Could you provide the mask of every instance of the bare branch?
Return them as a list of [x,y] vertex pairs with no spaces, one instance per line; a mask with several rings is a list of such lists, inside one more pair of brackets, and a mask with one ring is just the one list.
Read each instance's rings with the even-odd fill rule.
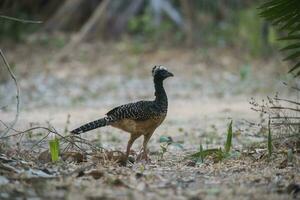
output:
[[273,98],[278,101],[283,101],[294,104],[299,105],[300,105],[300,103],[298,102],[286,99],[277,98]]
[[297,111],[295,112],[300,112],[300,109],[293,108],[289,107],[284,107],[276,106],[272,106],[274,107],[270,107],[270,109],[286,110]]
[[9,72],[9,73],[11,77],[14,81],[17,90],[16,93],[16,99],[17,103],[16,108],[16,113],[15,118],[12,124],[4,131],[2,135],[5,136],[6,136],[9,131],[14,127],[17,122],[19,117],[20,103],[20,89],[16,77],[12,71],[10,66],[8,62],[1,49],[0,48],[0,53],[6,67]]
[[300,124],[300,123],[296,123],[295,121],[295,123],[291,122],[275,122],[277,123],[272,123],[272,125],[277,126],[282,126],[280,125],[288,126],[286,125],[295,126],[299,126]]
[[[275,138],[272,138],[272,141],[285,139],[288,138],[295,137],[299,137],[300,135],[299,133],[295,133],[297,134],[292,134],[287,136]],[[264,141],[262,142],[266,142],[268,141]]]
[[[78,149],[84,152],[85,151],[72,141],[68,139],[67,140],[68,136],[65,137],[60,134],[56,131],[54,130],[50,130],[52,129],[40,126],[36,126],[38,127],[33,127],[28,129],[24,131],[20,131],[13,129],[17,133],[6,136],[0,137],[0,140],[9,138],[10,137],[21,135],[28,132],[39,129],[42,129],[59,136],[60,137],[70,143],[77,147]],[[1,123],[5,124],[4,122],[0,120]]]
[[273,117],[269,118],[271,119],[300,119],[300,117],[284,116],[275,116]]
[[37,21],[31,20],[21,19],[13,17],[2,15],[0,15],[0,18],[6,19],[19,22],[24,23],[39,24],[44,22],[41,21]]
[[[292,89],[299,91],[300,91],[300,88],[299,88],[295,86],[291,86],[291,90]],[[289,85],[285,82],[282,83],[286,86],[287,86]]]
[[36,146],[42,142],[44,140],[50,135],[50,132],[48,132],[48,134],[41,139],[39,141],[32,145],[31,150]]

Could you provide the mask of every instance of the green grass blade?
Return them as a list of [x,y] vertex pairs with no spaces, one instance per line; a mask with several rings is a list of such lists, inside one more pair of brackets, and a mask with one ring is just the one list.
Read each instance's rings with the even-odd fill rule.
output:
[[289,70],[289,73],[293,72],[294,70],[300,68],[300,62],[298,63]]
[[58,161],[59,157],[59,142],[58,138],[54,138],[56,139],[53,139],[49,141],[50,151],[52,162],[54,162]]
[[203,160],[206,156],[208,156],[216,153],[220,150],[218,148],[214,148],[212,149],[208,149],[200,151],[191,155],[190,156],[190,157],[198,159],[202,157]]
[[225,153],[229,153],[230,149],[231,149],[232,141],[232,134],[233,136],[232,129],[232,119],[230,123],[231,124],[229,124],[227,133],[227,137],[225,145]]
[[[299,69],[299,62],[300,54],[299,47],[300,33],[299,35],[300,27],[300,0],[267,0],[263,3],[260,4],[262,5],[258,8],[260,11],[259,15],[266,20],[270,22],[273,26],[277,26],[281,30],[283,30],[288,33],[287,36],[279,38],[278,40],[283,41],[292,41],[293,43],[286,46],[285,48],[281,49],[282,51],[289,50],[293,50],[293,52],[288,55],[283,61],[290,60],[296,60],[297,64],[291,68],[290,72]],[[296,77],[300,75],[300,73],[298,70]]]
[[300,57],[300,51],[298,51],[294,53],[283,59],[284,61],[294,59],[298,57]]
[[300,48],[300,43],[294,43],[296,44],[292,44],[285,47],[281,49],[280,50],[280,51],[284,51],[293,49],[297,49]]
[[200,145],[200,152],[199,150],[200,154],[200,159],[202,163],[204,162],[203,149],[203,147],[201,143]]
[[278,40],[299,40],[300,38],[300,34],[296,34],[292,35],[289,35],[285,37],[278,38]]
[[269,144],[267,144],[268,148],[268,153],[269,157],[271,157],[273,149],[272,148],[272,137],[270,124],[270,120],[269,119],[268,126],[268,139],[267,143]]
[[287,159],[288,163],[292,163],[293,161],[293,150],[292,149],[288,149],[287,155]]

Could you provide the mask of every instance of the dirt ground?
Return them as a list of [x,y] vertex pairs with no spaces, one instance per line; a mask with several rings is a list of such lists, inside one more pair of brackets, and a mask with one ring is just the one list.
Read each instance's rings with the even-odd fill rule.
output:
[[[42,162],[41,152],[47,149],[47,140],[31,149],[34,144],[46,135],[46,131],[38,130],[29,134],[15,136],[1,141],[0,192],[0,199],[173,199],[288,199],[299,198],[299,194],[290,194],[299,189],[300,179],[299,154],[295,154],[293,162],[286,164],[286,151],[279,149],[274,157],[267,159],[266,135],[257,124],[264,123],[258,112],[252,111],[249,102],[252,97],[259,101],[269,95],[273,96],[277,92],[284,97],[297,98],[294,91],[287,88],[282,82],[292,83],[294,79],[281,73],[287,69],[277,54],[267,58],[253,58],[239,50],[217,49],[150,48],[137,52],[136,47],[126,42],[112,43],[81,44],[69,57],[57,62],[55,58],[60,49],[50,46],[45,47],[37,42],[30,43],[5,49],[7,57],[17,74],[21,91],[21,110],[19,120],[15,128],[20,131],[35,126],[46,126],[50,124],[60,133],[67,135],[67,131],[85,123],[102,117],[107,111],[118,105],[143,99],[153,99],[154,93],[151,72],[152,67],[157,64],[165,65],[176,76],[165,81],[165,87],[169,100],[169,110],[166,120],[156,131],[149,144],[151,163],[139,162],[130,163],[125,167],[115,162],[98,159],[96,155],[86,155],[85,162],[61,159],[58,163]],[[83,138],[109,151],[124,151],[129,136],[125,133],[109,126],[83,134]],[[202,163],[192,161],[188,156],[198,151],[201,143],[204,148],[219,148],[224,146],[228,123],[233,120],[233,142],[231,155],[219,162],[208,156]],[[13,120],[15,113],[15,89],[12,82],[0,84],[0,119],[7,123]],[[175,145],[169,145],[166,152],[162,153],[162,145],[159,141],[162,136],[170,136],[172,140],[181,143],[182,149]],[[133,158],[138,153],[142,141],[138,140],[133,146]],[[0,130],[5,130],[4,125],[0,125]]]

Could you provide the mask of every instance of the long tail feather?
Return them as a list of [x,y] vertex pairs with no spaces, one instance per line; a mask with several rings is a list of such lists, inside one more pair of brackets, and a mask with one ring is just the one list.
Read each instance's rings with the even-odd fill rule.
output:
[[75,129],[71,131],[71,133],[76,134],[80,134],[94,129],[108,125],[110,120],[109,119],[108,117],[104,117],[106,118],[102,118],[98,120],[96,120],[81,126],[80,127]]

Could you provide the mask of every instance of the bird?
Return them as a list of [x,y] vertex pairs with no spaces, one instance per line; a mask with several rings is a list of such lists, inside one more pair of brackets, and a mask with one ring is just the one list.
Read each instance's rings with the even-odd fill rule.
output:
[[166,117],[168,109],[168,98],[165,90],[163,85],[163,81],[169,77],[174,77],[173,73],[169,72],[166,67],[161,65],[157,65],[152,68],[152,73],[154,85],[155,93],[155,99],[151,101],[147,101],[143,100],[132,103],[125,104],[114,108],[108,112],[105,117],[99,119],[83,125],[71,131],[72,134],[79,134],[98,128],[106,126],[111,126],[122,130],[130,134],[129,142],[128,140],[125,156],[125,161],[127,161],[129,156],[130,150],[135,140],[142,136],[144,137],[142,149],[142,158],[149,162],[148,154],[147,145],[151,137],[158,126],[160,126]]

